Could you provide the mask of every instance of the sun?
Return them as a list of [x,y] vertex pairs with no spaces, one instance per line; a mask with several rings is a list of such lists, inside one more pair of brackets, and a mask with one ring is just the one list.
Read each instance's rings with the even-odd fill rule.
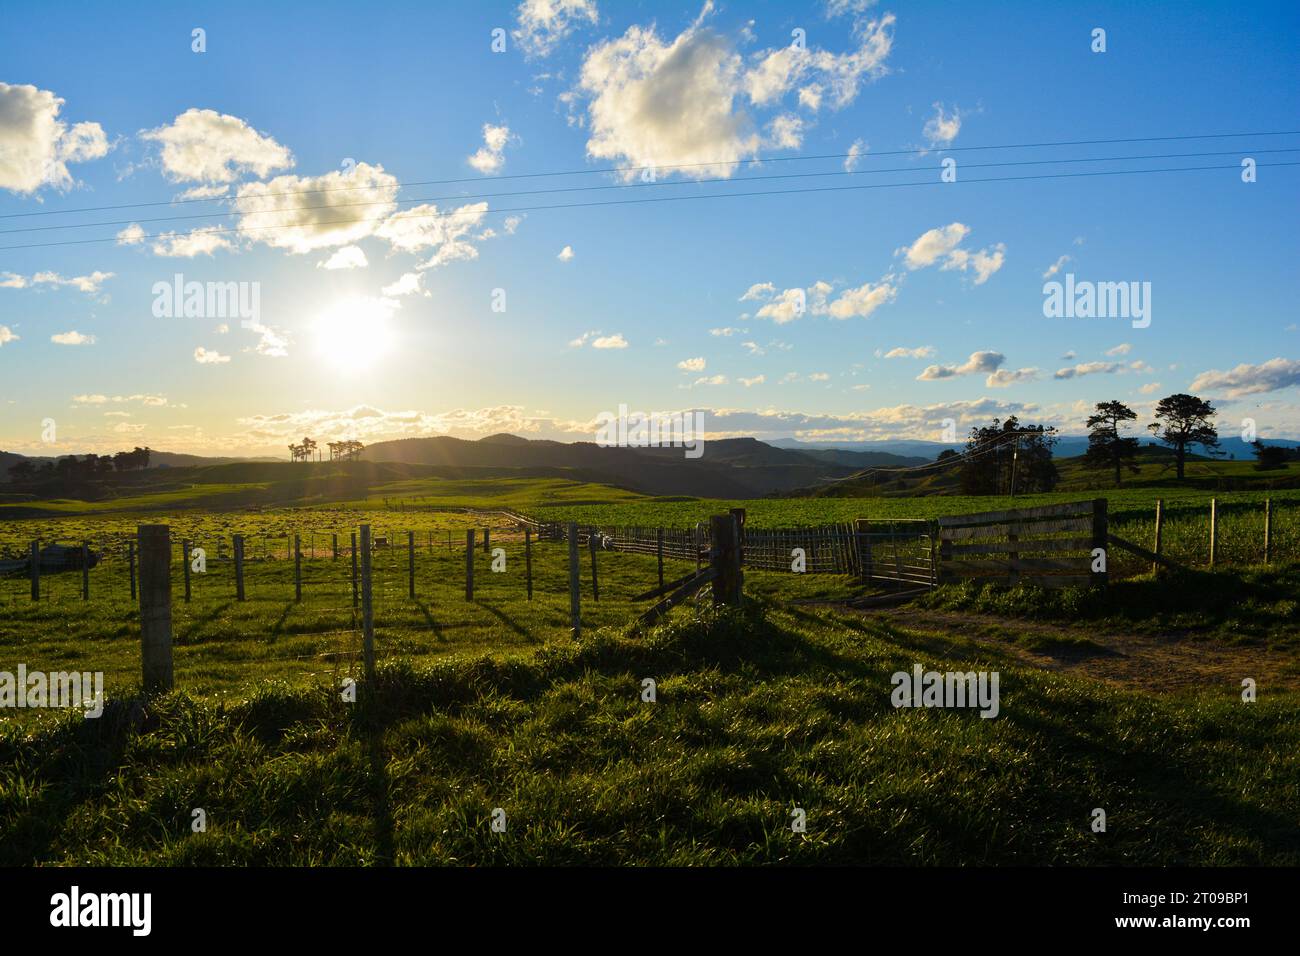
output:
[[317,356],[337,371],[364,371],[370,369],[391,350],[395,338],[391,320],[393,305],[386,300],[361,296],[338,300],[317,316],[311,326]]

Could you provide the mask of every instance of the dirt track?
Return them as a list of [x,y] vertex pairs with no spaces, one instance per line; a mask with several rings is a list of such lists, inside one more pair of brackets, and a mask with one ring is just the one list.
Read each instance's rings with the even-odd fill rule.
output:
[[946,642],[968,641],[991,646],[1036,667],[1086,676],[1120,685],[1164,692],[1201,688],[1240,689],[1243,677],[1254,678],[1261,694],[1274,687],[1300,691],[1300,663],[1293,654],[1250,645],[1228,645],[1219,641],[1180,634],[1155,636],[1097,630],[1094,626],[1066,626],[958,612],[927,610],[907,606],[853,611],[912,634],[933,635]]

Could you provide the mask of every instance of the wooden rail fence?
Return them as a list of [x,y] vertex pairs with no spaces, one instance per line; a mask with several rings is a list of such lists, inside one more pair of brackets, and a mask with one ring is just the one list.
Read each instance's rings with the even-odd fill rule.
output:
[[979,579],[987,583],[1017,584],[1021,582],[1047,588],[1078,586],[1104,586],[1107,581],[1104,552],[1098,569],[1094,549],[1109,547],[1106,499],[1065,504],[939,518],[939,548],[938,579],[941,584],[966,579]]

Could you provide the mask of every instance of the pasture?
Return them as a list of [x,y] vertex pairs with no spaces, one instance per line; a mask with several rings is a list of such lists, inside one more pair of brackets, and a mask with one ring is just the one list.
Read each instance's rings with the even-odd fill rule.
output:
[[[512,507],[547,519],[685,527],[734,503],[648,499],[622,491],[555,481],[480,482],[420,480],[309,506],[224,512],[176,507],[80,512],[64,503],[44,514],[0,523],[0,551],[19,554],[29,540],[89,541],[105,550],[82,601],[80,571],[42,576],[41,600],[32,602],[24,575],[0,578],[0,669],[104,671],[109,706],[97,721],[66,712],[8,711],[0,721],[0,863],[185,865],[606,863],[1145,864],[1292,864],[1300,862],[1297,814],[1300,675],[1296,611],[1295,500],[1273,492],[1276,566],[1262,569],[1252,557],[1261,497],[1220,495],[1221,567],[1173,586],[1145,572],[1097,594],[951,586],[933,592],[914,615],[858,613],[842,603],[862,588],[847,576],[746,571],[744,609],[713,609],[707,591],[643,634],[628,629],[658,577],[654,555],[598,552],[598,602],[582,549],[582,638],[569,632],[568,554],[563,543],[532,543],[534,596],[526,596],[522,536],[485,517],[435,509]],[[175,693],[140,697],[140,623],[122,546],[138,523],[171,524]],[[870,515],[872,521],[1000,508],[1005,500],[916,499],[740,501],[754,527],[794,527]],[[914,667],[1001,673],[1002,713],[990,721],[971,711],[894,709],[889,675]],[[361,624],[351,588],[350,532],[364,521],[392,544],[373,552],[376,681],[355,704],[340,699],[343,678],[361,678]],[[1147,677],[1148,662],[1126,649],[1145,628],[1157,646],[1217,662],[1173,688]],[[1166,552],[1196,553],[1207,496],[1166,491]],[[498,572],[476,536],[474,600],[465,597],[465,530],[490,525],[507,564]],[[1142,539],[1143,512],[1155,497],[1137,489],[1111,504],[1116,532]],[[182,600],[181,538],[206,548],[206,572],[191,574],[191,601]],[[236,601],[229,537],[246,534],[246,601]],[[292,535],[303,541],[303,600],[294,599]],[[1092,832],[1089,815],[1100,803],[1112,820],[1107,834]],[[414,532],[416,598],[409,597],[407,530]],[[1260,680],[1259,701],[1242,703],[1241,676]],[[669,559],[664,577],[684,575],[695,562]],[[193,809],[206,812],[207,831],[192,831]],[[504,834],[490,829],[496,809],[510,821]],[[793,812],[804,811],[807,832],[791,830]],[[656,681],[656,700],[643,699],[646,678]],[[1016,498],[1019,507],[1064,499]]]

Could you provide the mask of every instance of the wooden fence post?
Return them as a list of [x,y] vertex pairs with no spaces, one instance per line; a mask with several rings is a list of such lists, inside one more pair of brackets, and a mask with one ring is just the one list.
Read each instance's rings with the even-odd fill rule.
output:
[[568,536],[571,625],[573,637],[577,639],[581,634],[580,603],[580,577],[577,527],[576,522],[568,522]]
[[[30,544],[30,565],[29,569],[30,581],[30,592],[32,601],[40,601],[40,565],[39,542],[34,539]],[[132,590],[132,595],[134,598],[134,579],[133,577]]]
[[1101,498],[1093,500],[1093,516],[1092,545],[1093,549],[1101,548],[1106,558],[1105,566],[1106,570],[1092,575],[1092,582],[1094,586],[1104,588],[1108,583],[1109,560],[1108,503],[1107,499]]
[[89,601],[89,542],[83,540],[81,559],[82,567],[82,597],[83,601]]
[[[1157,556],[1161,554],[1162,542],[1163,512],[1163,504],[1162,499],[1157,499],[1156,504],[1155,524],[1153,548],[1153,553]],[[1158,562],[1153,562],[1152,567],[1153,574],[1158,575],[1160,571],[1160,566]]]
[[373,616],[371,534],[371,526],[363,523],[360,527],[361,549],[361,594],[363,633],[363,657],[368,689],[373,686],[375,675],[374,625]]
[[137,600],[137,593],[135,567],[135,540],[128,541],[128,557],[130,592],[130,597],[133,603]]
[[871,557],[870,541],[867,536],[869,525],[867,518],[857,518],[853,520],[854,538],[854,550],[857,556],[858,575],[869,582]]
[[147,693],[170,691],[174,685],[172,639],[170,562],[170,539],[168,525],[140,525],[137,532],[140,554],[140,617],[141,621],[143,686]]
[[415,540],[414,531],[408,531],[408,596],[413,601],[416,597],[415,574]]
[[739,537],[736,517],[732,514],[714,516],[710,517],[711,562],[716,573],[712,586],[714,604],[738,606],[742,603],[742,591]]
[[182,557],[183,572],[185,595],[184,599],[187,604],[191,601],[191,590],[190,543],[186,538],[182,542],[182,548],[183,552]]
[[657,555],[658,577],[658,586],[661,590],[664,585],[664,529],[660,526],[657,530]]
[[1271,534],[1272,516],[1271,499],[1266,499],[1265,503],[1264,526],[1264,563],[1267,564],[1271,562]]
[[475,533],[474,529],[466,529],[466,568],[465,597],[466,601],[472,601],[474,588],[474,565]]
[[486,527],[483,530],[483,534],[484,554],[490,554],[490,528]]
[[293,549],[295,566],[294,570],[295,580],[295,602],[301,602],[302,596],[301,557],[300,536],[295,534],[293,540]]
[[337,561],[339,556],[338,545],[338,537],[337,533],[332,533],[332,560]]
[[353,531],[351,534],[351,561],[352,583],[353,606],[354,610],[358,608],[359,604],[358,561],[358,551],[357,532]]
[[593,600],[599,602],[599,591],[597,569],[597,563],[598,535],[597,530],[593,527],[589,532],[589,547],[591,563],[591,571],[593,594]]
[[234,564],[236,580],[236,593],[237,601],[245,601],[244,566],[244,539],[242,535],[233,535]]
[[1217,498],[1211,498],[1210,527],[1209,567],[1214,569],[1216,562],[1217,538]]
[[533,596],[532,565],[531,556],[531,529],[525,526],[525,555],[527,597],[530,602]]

